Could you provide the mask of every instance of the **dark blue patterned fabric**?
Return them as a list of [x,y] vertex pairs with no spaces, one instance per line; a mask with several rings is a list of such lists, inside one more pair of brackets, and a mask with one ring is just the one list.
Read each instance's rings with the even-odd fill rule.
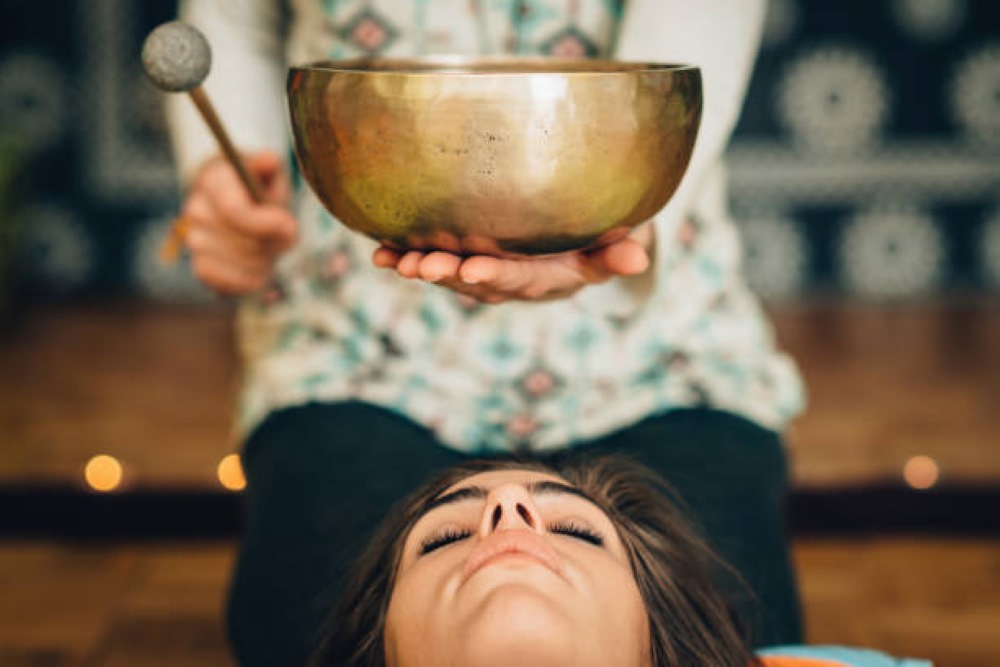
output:
[[[772,0],[763,48],[730,156],[733,209],[746,239],[747,273],[752,285],[768,299],[834,292],[872,299],[897,299],[969,291],[1000,291],[1000,4],[989,0],[844,0],[837,3]],[[27,187],[16,187],[19,215],[0,218],[0,277],[3,271],[3,241],[18,222],[16,270],[22,290],[47,294],[136,293],[158,299],[185,300],[209,298],[181,265],[166,267],[156,261],[157,249],[179,201],[165,136],[159,93],[144,80],[137,56],[148,29],[173,16],[173,0],[73,2],[66,0],[8,0],[0,5],[0,168],[19,158],[30,177]]]

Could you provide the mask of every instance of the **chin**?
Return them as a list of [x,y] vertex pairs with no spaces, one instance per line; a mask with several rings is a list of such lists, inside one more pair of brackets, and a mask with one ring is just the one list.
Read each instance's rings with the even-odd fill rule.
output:
[[469,642],[452,663],[464,667],[564,667],[579,665],[574,652],[561,645],[561,642],[541,639],[535,636],[528,638],[497,632],[485,637],[469,637]]
[[459,633],[463,638],[461,654],[454,663],[469,667],[565,667],[576,664],[575,629],[565,611],[557,606],[553,600],[532,587],[513,583],[507,583],[494,587],[479,602],[471,614],[465,618]]

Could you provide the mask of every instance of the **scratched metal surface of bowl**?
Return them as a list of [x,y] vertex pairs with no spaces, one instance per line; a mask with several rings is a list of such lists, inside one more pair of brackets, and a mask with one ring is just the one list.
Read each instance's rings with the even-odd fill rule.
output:
[[397,249],[441,249],[462,254],[535,255],[594,247],[620,238],[661,209],[675,191],[689,162],[701,117],[702,89],[699,69],[689,66],[590,60],[444,57],[408,60],[368,59],[325,62],[291,68],[286,86],[297,157],[305,179],[328,210],[349,227]]

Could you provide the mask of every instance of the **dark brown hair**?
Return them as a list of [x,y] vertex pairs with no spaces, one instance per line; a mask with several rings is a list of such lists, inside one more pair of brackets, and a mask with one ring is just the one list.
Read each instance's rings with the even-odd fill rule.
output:
[[314,666],[361,667],[385,667],[384,631],[387,612],[405,542],[411,528],[426,506],[446,489],[471,475],[496,470],[522,469],[556,474],[588,495],[611,518],[628,556],[648,616],[652,664],[656,667],[745,667],[755,663],[748,645],[710,574],[720,562],[684,518],[674,493],[660,477],[648,469],[620,456],[570,460],[550,465],[534,460],[493,459],[471,461],[446,471],[402,502],[383,522],[356,566],[338,609],[329,619],[327,634],[313,661]]

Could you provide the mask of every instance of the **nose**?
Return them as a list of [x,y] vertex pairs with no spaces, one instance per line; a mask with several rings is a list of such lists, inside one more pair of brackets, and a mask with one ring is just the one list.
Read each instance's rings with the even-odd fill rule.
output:
[[530,530],[541,533],[545,528],[538,509],[526,487],[518,484],[505,484],[494,488],[488,494],[480,529],[481,535],[485,536],[503,530]]

